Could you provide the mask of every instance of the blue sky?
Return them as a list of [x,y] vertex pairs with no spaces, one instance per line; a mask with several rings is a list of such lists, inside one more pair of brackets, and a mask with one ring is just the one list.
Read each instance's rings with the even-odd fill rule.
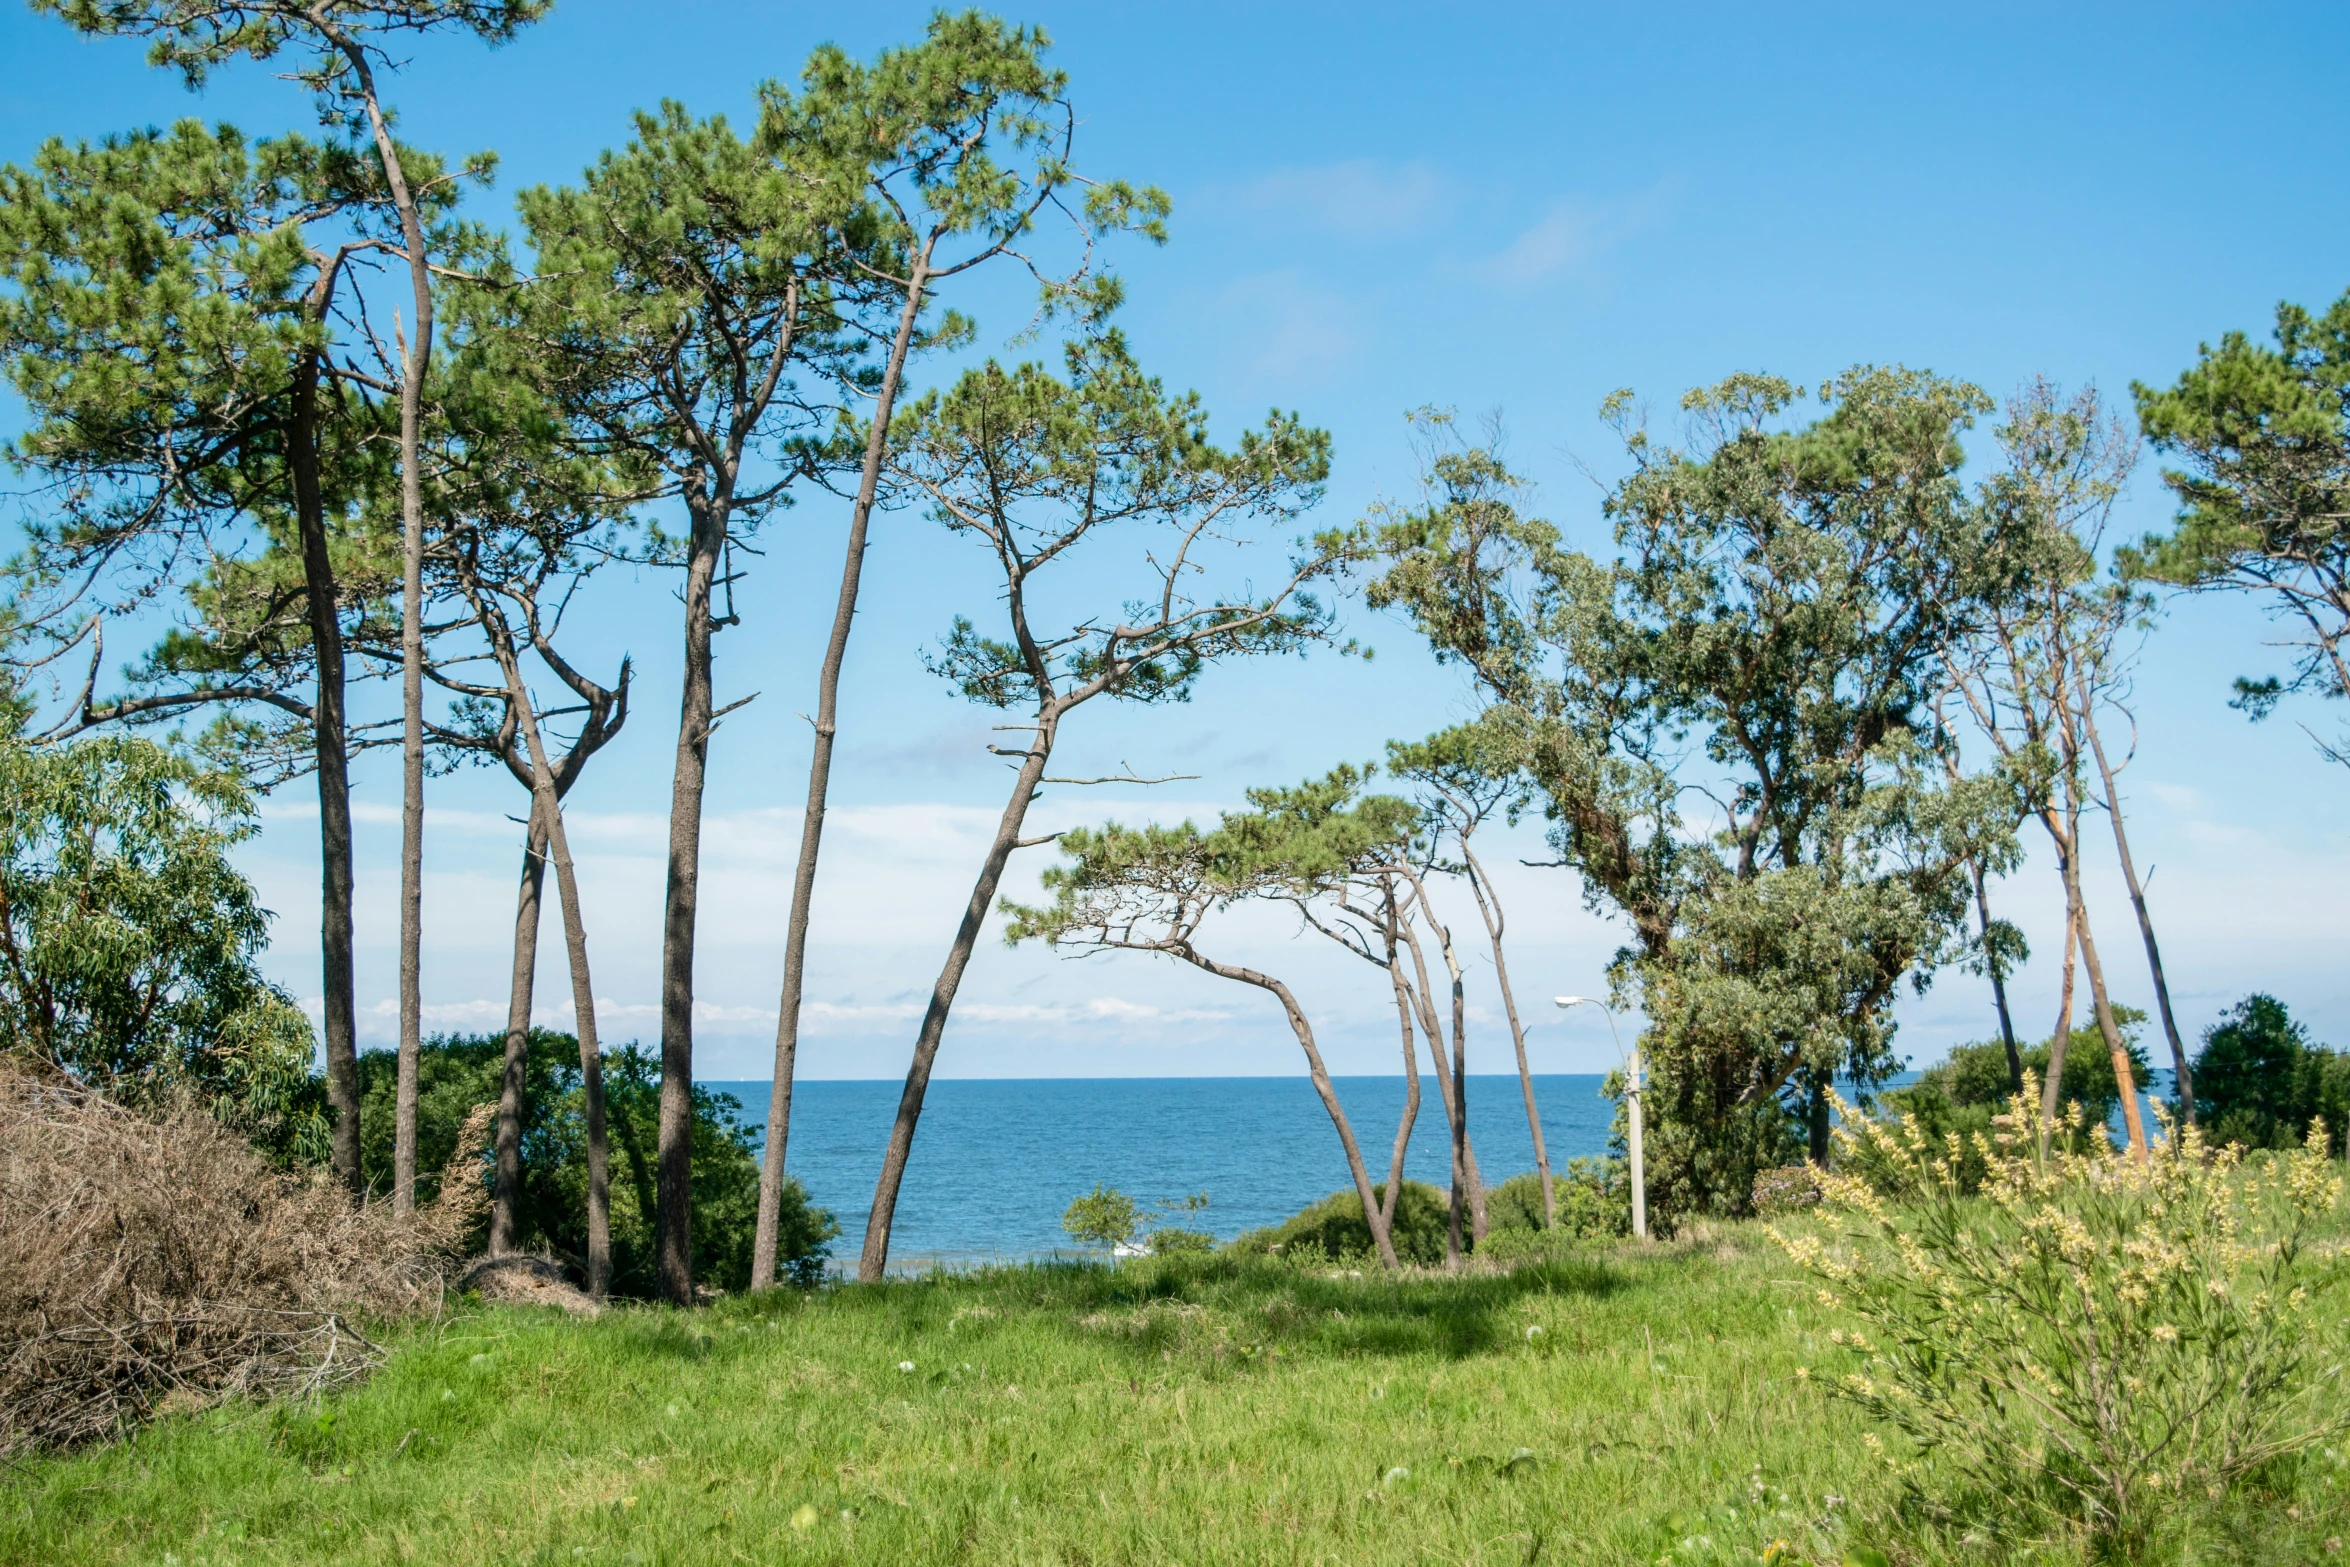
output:
[[[1227,433],[1278,405],[1334,432],[1331,522],[1412,486],[1404,412],[1428,403],[1501,414],[1543,511],[1587,547],[1604,548],[1596,485],[1622,466],[1593,409],[1612,387],[1634,386],[1667,417],[1682,389],[1748,369],[1814,382],[1863,360],[1929,367],[2004,394],[2036,372],[2123,398],[2132,379],[2167,380],[2224,329],[2263,329],[2278,299],[2325,303],[2350,286],[2349,103],[2337,89],[2350,18],[2340,7],[1033,6],[1071,76],[1086,169],[1161,184],[1176,202],[1171,245],[1120,250],[1137,353],[1174,387],[1197,387]],[[2198,1030],[2247,990],[2270,989],[2336,1042],[2350,1043],[2350,989],[2338,958],[2350,845],[2337,808],[2350,779],[2315,756],[2291,707],[2259,727],[2224,707],[2231,676],[2280,667],[2261,617],[2240,602],[2177,602],[2145,649],[2128,806],[2185,1025]],[[851,663],[802,1062],[819,1076],[894,1075],[1008,778],[982,749],[987,719],[936,687],[917,658],[955,612],[988,607],[978,567],[911,511],[882,522]],[[504,164],[476,211],[498,218],[521,186],[568,179],[663,96],[747,122],[759,80],[790,75],[822,40],[865,54],[918,33],[927,8],[566,2],[506,50],[431,44],[394,87],[409,138],[451,151],[494,147]],[[718,657],[720,700],[761,693],[714,741],[700,990],[703,1076],[764,1075],[813,684],[845,509],[818,495],[774,523]],[[1188,708],[1080,716],[1068,761],[1202,774],[1151,796],[1064,792],[1041,807],[1051,821],[1213,812],[1253,783],[1294,779],[1457,719],[1467,696],[1397,625],[1354,604],[1348,625],[1380,651],[1371,665],[1325,657],[1217,674]],[[1288,1072],[1299,1058],[1264,998],[1134,957],[1071,963],[990,943],[976,962],[940,1070],[961,1075]],[[610,579],[598,592],[586,640],[638,664],[637,712],[573,799],[606,1032],[651,1034],[678,628],[667,581]],[[0,158],[24,160],[48,134],[87,137],[200,112],[260,131],[304,124],[296,90],[245,68],[193,99],[128,44],[88,42],[18,7],[0,15]],[[489,1027],[502,1019],[520,792],[478,771],[435,782],[428,847],[426,1004],[438,1026]],[[1375,976],[1266,916],[1229,927],[1230,949],[1298,984],[1339,1070],[1388,1070],[1395,1041]],[[1512,968],[1529,997],[1591,988],[1617,938],[1560,871],[1511,875]],[[315,820],[298,785],[282,792],[245,860],[280,919],[270,966],[300,996],[316,995]],[[373,758],[359,772],[362,1032],[391,1037],[397,770]],[[2059,901],[2042,853],[1996,895],[2041,953],[2016,985],[2021,1026],[2038,1035],[2053,1021]],[[1903,1011],[1903,1048],[1921,1060],[1992,1028],[1985,986],[1952,973]],[[2095,838],[2091,907],[2119,998],[2148,999],[2131,914]],[[1538,1032],[1538,1065],[1581,1071],[1612,1057],[1595,1018]],[[997,349],[1027,316],[1016,289],[990,285],[963,297]],[[2121,511],[2121,534],[2161,525],[2168,507],[2149,457]],[[553,962],[542,964],[540,1012],[562,1023],[568,994]],[[1474,1047],[1498,1069],[1507,1037],[1488,1024]]]

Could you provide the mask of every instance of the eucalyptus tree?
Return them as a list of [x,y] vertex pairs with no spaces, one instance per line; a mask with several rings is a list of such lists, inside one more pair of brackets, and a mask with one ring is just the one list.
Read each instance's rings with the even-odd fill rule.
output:
[[[2133,386],[2143,432],[2159,451],[2179,463],[2163,476],[2180,501],[2174,528],[2124,553],[2130,570],[2191,590],[2239,592],[2253,597],[2290,628],[2295,660],[2289,675],[2237,679],[2235,705],[2259,720],[2291,692],[2350,699],[2350,293],[2319,315],[2289,303],[2277,308],[2273,346],[2230,331],[2169,388]],[[2350,766],[2350,740],[2327,741],[2310,732],[2322,755]]]
[[1998,870],[2013,862],[2018,783],[2006,772],[1941,781],[1927,710],[1942,644],[1967,632],[2000,579],[1994,523],[1969,502],[1959,480],[1962,434],[1988,403],[1976,388],[1904,369],[1858,368],[1821,387],[1822,418],[1786,428],[1799,388],[1773,377],[1739,376],[1684,398],[1693,444],[1662,446],[1628,419],[1629,393],[1608,400],[1632,467],[1605,499],[1619,557],[1607,563],[1563,546],[1558,530],[1520,512],[1519,486],[1490,447],[1460,446],[1434,456],[1424,503],[1380,521],[1389,566],[1370,596],[1407,613],[1443,658],[1468,668],[1500,720],[1516,728],[1561,861],[1580,872],[1586,901],[1630,927],[1613,972],[1617,989],[1645,1011],[1651,1101],[1661,1113],[1650,1173],[1673,1205],[1743,1211],[1757,1170],[1804,1146],[1824,1157],[1829,1083],[1841,1073],[1868,1087],[1893,1069],[1891,1001],[1903,980],[1920,985],[1962,945],[1970,858]]
[[[1412,1103],[1408,1103],[1385,1193],[1375,1189],[1354,1131],[1336,1094],[1305,1010],[1291,989],[1274,975],[1203,952],[1198,932],[1207,915],[1254,898],[1300,903],[1339,894],[1345,883],[1389,859],[1413,836],[1417,812],[1400,797],[1361,794],[1369,771],[1343,765],[1324,778],[1290,789],[1252,789],[1249,811],[1225,813],[1218,829],[1205,834],[1192,825],[1074,829],[1058,836],[1067,863],[1048,868],[1042,879],[1052,903],[1035,908],[1006,902],[1008,942],[1040,939],[1057,947],[1161,953],[1225,979],[1264,990],[1276,998],[1306,1058],[1312,1080],[1339,1138],[1373,1243],[1384,1267],[1398,1267],[1392,1232]],[[1417,1074],[1407,1049],[1406,1071]]]
[[[2109,592],[2095,581],[2102,528],[2135,458],[2135,437],[2105,418],[2093,389],[2066,401],[2045,382],[2035,382],[2010,402],[1998,436],[2006,464],[1983,485],[1983,509],[1998,518],[2014,564],[2010,591],[1990,599],[1975,634],[1942,650],[1947,677],[1968,706],[1978,730],[2010,767],[2034,779],[2028,804],[2050,838],[2063,891],[2067,927],[2061,1007],[2043,1094],[2043,1132],[2056,1111],[2071,1020],[2073,958],[2076,950],[2089,981],[2093,1010],[2114,1064],[2131,1147],[2143,1154],[2147,1145],[2123,1037],[2113,1011],[2081,884],[2080,818],[2092,798],[2086,775],[2096,709],[2114,696],[2116,639],[2133,614],[2136,596],[2125,586]],[[2106,803],[2119,822],[2119,792],[2109,789]],[[2174,1059],[2186,1070],[2174,1029]]]
[[[1197,396],[1170,397],[1135,365],[1120,334],[1108,329],[1066,348],[1066,381],[1031,363],[1009,371],[992,361],[902,411],[892,431],[891,471],[950,532],[978,544],[1002,577],[1004,627],[993,637],[959,616],[930,666],[974,702],[1026,715],[1008,728],[1026,743],[990,748],[1017,764],[1016,776],[924,1013],[874,1195],[858,1272],[868,1282],[882,1276],[900,1183],[952,1003],[1011,854],[1022,845],[1026,813],[1046,782],[1046,768],[1072,713],[1100,696],[1147,703],[1186,700],[1209,665],[1233,657],[1297,651],[1331,635],[1332,613],[1309,589],[1354,557],[1354,535],[1334,532],[1308,541],[1268,593],[1238,581],[1219,594],[1194,585],[1251,540],[1243,529],[1291,523],[1318,501],[1329,462],[1329,437],[1277,412],[1228,451],[1210,444]],[[1039,595],[1117,542],[1132,553],[1093,572],[1126,571],[1127,590],[1064,622],[1038,624]]]
[[[94,640],[90,675],[64,728],[163,718],[215,703],[237,710],[234,737],[258,740],[287,771],[316,774],[321,842],[324,1035],[336,1173],[359,1191],[346,635],[383,598],[388,554],[372,498],[382,492],[380,379],[348,339],[368,335],[355,272],[383,248],[381,171],[358,147],[292,136],[252,142],[232,128],[187,122],[89,144],[47,143],[31,168],[0,171],[0,355],[30,418],[12,459],[34,481],[25,547],[13,565],[13,590],[27,633]],[[99,699],[103,620],[184,588],[194,624],[169,634],[120,698]],[[410,151],[408,167],[430,171],[426,211],[438,221],[450,192],[435,163]]]
[[518,367],[554,406],[572,448],[608,466],[634,494],[681,505],[688,525],[681,540],[656,536],[656,559],[683,568],[683,676],[671,790],[661,969],[662,1071],[657,1162],[659,1287],[677,1302],[691,1301],[692,1008],[703,803],[710,737],[723,717],[750,697],[719,707],[714,697],[713,636],[733,623],[734,547],[790,499],[791,485],[822,458],[840,380],[851,377],[854,343],[838,329],[863,276],[842,255],[855,226],[862,166],[833,162],[818,148],[787,160],[736,134],[721,117],[698,121],[674,101],[636,119],[634,141],[602,156],[578,187],[530,189],[519,202],[537,273],[515,304]]
[[[1519,766],[1521,742],[1500,714],[1455,727],[1418,742],[1389,743],[1389,773],[1419,784],[1430,847],[1439,854],[1447,836],[1460,852],[1458,861],[1437,861],[1443,869],[1456,871],[1470,888],[1486,932],[1513,1047],[1543,1198],[1545,1228],[1555,1223],[1555,1195],[1525,1041],[1525,1030],[1509,977],[1504,940],[1507,919],[1497,890],[1471,843],[1477,831],[1497,814],[1511,821],[1527,806],[1527,785]],[[1460,1076],[1456,1095],[1462,1100],[1459,1137],[1466,1152],[1465,1012],[1456,1012],[1455,1070]]]
[[[392,351],[375,345],[398,399],[402,577],[403,823],[399,1001],[400,1025],[393,1196],[396,1213],[414,1208],[415,1122],[420,1029],[421,875],[424,764],[422,563],[424,531],[420,462],[425,386],[434,335],[434,242],[429,216],[442,197],[432,188],[450,177],[436,162],[411,160],[392,133],[393,112],[382,97],[378,75],[396,68],[386,41],[434,32],[463,31],[495,46],[544,14],[551,0],[34,0],[35,9],[53,12],[83,32],[148,38],[152,63],[177,69],[192,89],[238,57],[266,63],[292,53],[297,60],[287,75],[312,92],[322,124],[369,142],[380,177],[380,200],[393,220],[377,243],[406,270],[411,316],[404,330],[395,313]],[[471,172],[487,174],[486,159]]]
[[[911,351],[924,345],[923,313],[942,285],[995,261],[1025,265],[1044,287],[1044,308],[1098,309],[1115,294],[1104,278],[1088,277],[1094,239],[1115,228],[1163,239],[1164,195],[1081,179],[1069,161],[1076,123],[1064,73],[1044,67],[1045,33],[974,12],[935,15],[921,44],[887,50],[868,68],[830,46],[818,50],[803,74],[805,91],[797,101],[770,89],[761,146],[788,166],[814,146],[843,167],[861,168],[872,238],[852,263],[872,290],[873,342],[887,347],[871,399],[833,622],[820,669],[807,794],[788,922],[751,1289],[772,1285],[805,977],[805,956],[838,721],[839,684],[860,592],[862,567],[893,415]],[[1085,242],[1084,257],[1070,275],[1049,276],[1026,249],[1039,218],[1055,213],[1068,217]],[[935,328],[935,338],[958,338],[966,325],[952,315]]]

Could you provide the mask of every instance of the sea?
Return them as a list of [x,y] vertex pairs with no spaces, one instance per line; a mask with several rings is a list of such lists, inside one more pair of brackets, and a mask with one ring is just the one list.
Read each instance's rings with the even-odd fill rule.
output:
[[[1280,1221],[1331,1192],[1352,1187],[1341,1144],[1309,1078],[1254,1076],[1221,1078],[937,1079],[930,1084],[895,1216],[891,1265],[901,1270],[1037,1259],[1076,1251],[1059,1222],[1072,1199],[1105,1184],[1148,1206],[1205,1193],[1208,1206],[1179,1220],[1223,1240]],[[841,1224],[835,1263],[858,1256],[882,1155],[903,1085],[894,1080],[802,1080],[796,1087],[786,1167]],[[1555,1173],[1573,1156],[1607,1154],[1615,1104],[1601,1095],[1601,1075],[1538,1075],[1533,1080],[1544,1140]],[[1514,1074],[1469,1077],[1470,1132],[1481,1173],[1490,1186],[1535,1166],[1520,1081]],[[1401,1076],[1339,1077],[1333,1083],[1375,1180],[1385,1178],[1405,1094]],[[1434,1077],[1423,1077],[1421,1106],[1407,1154],[1408,1177],[1442,1187],[1449,1167],[1445,1121]],[[762,1143],[770,1095],[767,1080],[705,1082],[738,1102],[740,1122]],[[2146,1104],[2171,1091],[2166,1070],[2147,1085]],[[1903,1072],[1888,1087],[1915,1080]]]
[[[940,1079],[930,1083],[891,1232],[893,1267],[916,1268],[1033,1259],[1076,1250],[1059,1223],[1071,1200],[1105,1184],[1147,1205],[1205,1193],[1209,1205],[1179,1222],[1226,1239],[1285,1218],[1352,1181],[1336,1131],[1309,1078]],[[786,1167],[842,1227],[835,1258],[857,1256],[902,1082],[802,1080],[795,1088]],[[1490,1185],[1535,1166],[1520,1080],[1513,1074],[1468,1078],[1469,1126],[1480,1171]],[[1572,1156],[1605,1154],[1615,1103],[1602,1097],[1600,1075],[1547,1075],[1533,1079],[1545,1143],[1555,1172]],[[1401,1076],[1337,1078],[1333,1083],[1375,1180],[1384,1180],[1405,1095]],[[1407,1160],[1407,1176],[1442,1187],[1449,1165],[1445,1121],[1434,1077],[1426,1077]],[[757,1080],[704,1084],[739,1101],[741,1121],[763,1140],[771,1085]]]

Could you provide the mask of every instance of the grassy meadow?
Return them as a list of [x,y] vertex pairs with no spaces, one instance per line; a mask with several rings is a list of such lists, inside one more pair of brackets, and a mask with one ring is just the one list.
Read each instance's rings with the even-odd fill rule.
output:
[[[504,1562],[531,1563],[1831,1563],[2079,1560],[2060,1546],[2007,1551],[1935,1540],[1903,1527],[1857,1416],[1796,1378],[1797,1367],[1833,1365],[1813,1292],[1756,1227],[1725,1225],[1645,1249],[1625,1243],[1508,1272],[1404,1278],[1227,1256],[1158,1259],[1122,1267],[1040,1266],[725,1301],[695,1313],[627,1307],[583,1323],[546,1311],[471,1305],[405,1337],[371,1380],[320,1402],[175,1415],[119,1446],[29,1462],[0,1479],[0,1560],[31,1563]],[[2163,1560],[2279,1563],[2333,1560],[2349,1476],[2323,1456],[2295,1468],[2277,1490],[2164,1545]]]

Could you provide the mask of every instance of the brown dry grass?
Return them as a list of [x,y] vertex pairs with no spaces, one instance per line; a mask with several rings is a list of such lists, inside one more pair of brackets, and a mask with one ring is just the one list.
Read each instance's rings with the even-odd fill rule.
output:
[[401,1223],[380,1203],[357,1208],[330,1181],[276,1173],[247,1143],[192,1105],[156,1118],[138,1114],[77,1082],[0,1061],[0,1455],[121,1435],[162,1404],[199,1405],[234,1396],[272,1396],[316,1390],[363,1374],[381,1355],[358,1325],[440,1309],[448,1271],[486,1198],[462,1167],[480,1157],[492,1106],[470,1116],[442,1187],[449,1197]]

